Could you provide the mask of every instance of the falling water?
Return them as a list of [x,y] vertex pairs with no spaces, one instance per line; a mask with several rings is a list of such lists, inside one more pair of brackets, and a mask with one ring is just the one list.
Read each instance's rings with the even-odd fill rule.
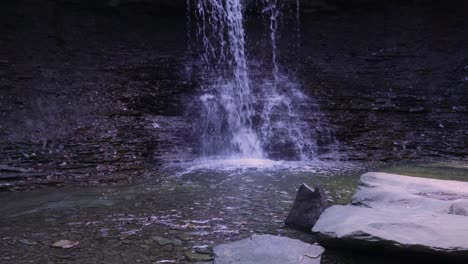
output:
[[[278,34],[284,0],[257,0],[260,4],[262,13],[265,18],[271,51],[269,58],[272,72],[259,83],[258,77],[251,79],[256,73],[249,70],[245,47],[245,34],[243,12],[243,0],[195,0],[193,23],[202,66],[201,93],[198,98],[200,117],[197,123],[197,135],[200,139],[202,153],[206,156],[227,156],[245,158],[285,158],[299,160],[309,160],[317,158],[317,144],[321,127],[318,109],[310,98],[302,92],[299,83],[281,69],[278,52],[279,38]],[[295,8],[296,38],[300,42],[300,0],[292,4]],[[265,69],[259,70],[264,73]]]
[[197,34],[198,40],[201,44],[201,57],[204,63],[207,74],[213,79],[202,86],[203,93],[199,98],[202,105],[202,117],[200,121],[202,150],[205,155],[224,155],[259,158],[263,157],[263,152],[252,123],[254,96],[250,87],[245,49],[245,32],[243,23],[242,0],[198,0],[196,13],[197,21]]
[[272,52],[271,51],[272,61],[273,75],[275,83],[274,84],[276,89],[279,74],[279,70],[277,60],[277,40],[278,24],[278,20],[280,13],[278,6],[277,0],[262,0],[264,7],[262,11],[265,15],[266,13],[269,17],[269,29],[271,42],[271,46]]
[[[300,87],[298,83],[292,80],[290,76],[281,72],[279,67],[278,58],[278,22],[281,17],[281,7],[278,0],[262,0],[263,7],[262,12],[267,18],[272,53],[271,55],[272,81],[266,80],[262,83],[263,106],[261,114],[262,118],[261,135],[263,145],[271,152],[275,149],[280,149],[284,152],[289,152],[289,156],[295,157],[301,160],[309,160],[315,158],[317,154],[316,131],[311,125],[311,120],[306,120],[305,115],[310,114],[303,111],[312,105],[312,101],[305,94],[300,91]],[[300,29],[300,2],[297,0],[296,5],[296,33],[297,41],[299,41]]]
[[297,37],[296,35],[297,41],[297,49],[299,50],[301,47],[301,26],[300,5],[300,0],[296,0],[296,31]]

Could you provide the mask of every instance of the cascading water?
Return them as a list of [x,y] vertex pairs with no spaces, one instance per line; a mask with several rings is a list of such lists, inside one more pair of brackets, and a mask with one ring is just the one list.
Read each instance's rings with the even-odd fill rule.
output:
[[[288,75],[281,72],[278,61],[278,23],[281,18],[281,3],[277,0],[262,0],[263,7],[262,12],[266,17],[267,21],[267,30],[270,36],[272,77],[265,79],[261,85],[261,89],[263,105],[261,114],[262,120],[262,124],[260,132],[263,146],[267,147],[269,153],[274,152],[274,149],[280,149],[283,153],[287,153],[289,158],[304,160],[310,160],[316,158],[317,154],[317,131],[319,127],[319,122],[311,119],[308,115],[313,114],[317,117],[318,109],[310,109],[313,104],[311,99],[301,92],[299,84],[293,80]],[[295,4],[295,17],[297,45],[293,46],[300,49],[300,1],[297,0]]]
[[[280,0],[257,0],[266,21],[271,51],[269,58],[272,71],[265,77],[265,70],[249,70],[249,61],[246,57],[243,5],[247,0],[194,0],[194,6],[188,0],[189,20],[193,14],[192,24],[198,45],[198,53],[202,62],[201,93],[198,98],[199,118],[196,123],[197,127],[197,135],[200,139],[201,151],[204,156],[226,156],[240,158],[274,158],[296,160],[308,160],[315,159],[317,155],[317,141],[319,137],[320,123],[317,116],[318,108],[314,108],[312,100],[300,91],[300,85],[282,72],[278,59],[278,35],[281,18],[281,10],[285,3]],[[300,0],[292,3],[295,10],[296,38],[300,42]],[[251,77],[262,71],[262,77]]]
[[197,24],[196,33],[198,40],[201,44],[201,57],[205,67],[205,80],[212,78],[201,86],[203,93],[199,98],[202,105],[202,111],[200,123],[202,151],[206,155],[221,155],[262,158],[263,152],[252,122],[254,97],[250,87],[245,49],[245,32],[243,23],[242,0],[197,0],[196,5],[196,17]]

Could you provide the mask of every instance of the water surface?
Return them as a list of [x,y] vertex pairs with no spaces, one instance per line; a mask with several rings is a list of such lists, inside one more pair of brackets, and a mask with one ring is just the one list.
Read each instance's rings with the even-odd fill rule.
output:
[[[150,172],[141,182],[125,186],[80,187],[72,186],[14,193],[0,193],[0,235],[0,263],[159,263],[187,263],[187,252],[209,253],[214,245],[244,238],[254,233],[286,236],[313,243],[316,239],[311,235],[284,228],[284,222],[298,187],[302,183],[322,186],[328,195],[331,203],[343,204],[348,203],[358,183],[359,175],[371,170],[393,172],[411,175],[463,180],[468,179],[468,168],[465,163],[383,164],[377,163],[309,162],[278,162],[263,160],[216,160],[169,166],[162,172]],[[323,263],[383,263],[378,258],[359,253],[348,253],[338,250],[329,250],[324,257]],[[64,239],[81,242],[79,246],[69,250],[50,248],[51,243]]]

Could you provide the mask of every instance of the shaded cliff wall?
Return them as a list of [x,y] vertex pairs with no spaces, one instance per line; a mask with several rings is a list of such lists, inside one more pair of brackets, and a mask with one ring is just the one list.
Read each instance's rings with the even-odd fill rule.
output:
[[40,182],[58,184],[63,181],[89,182],[104,181],[127,181],[136,174],[141,177],[140,171],[153,161],[153,156],[172,152],[168,144],[177,144],[177,131],[171,131],[171,137],[160,138],[168,134],[153,116],[168,116],[170,123],[178,124],[183,108],[178,95],[190,85],[179,75],[183,75],[182,61],[185,50],[184,17],[162,16],[143,6],[136,6],[120,9],[66,2],[51,4],[47,1],[14,1],[4,4],[1,9],[0,90],[0,179],[5,186]]
[[401,158],[449,156],[467,159],[468,151],[468,33],[468,21],[465,16],[466,4],[455,2],[435,4],[421,0],[420,4],[395,2],[384,6],[374,5],[325,13],[308,14],[304,16],[302,47],[298,60],[302,62],[301,79],[304,85],[318,100],[323,110],[328,114],[330,122],[336,126],[337,137],[344,152],[351,158]]
[[[161,9],[160,5],[132,4],[110,6],[95,1],[3,1],[0,10],[0,118],[0,179],[5,188],[37,182],[59,184],[63,181],[90,182],[94,184],[101,182],[127,181],[134,177],[142,177],[142,171],[149,166],[159,165],[169,159],[185,160],[193,158],[194,146],[190,134],[191,124],[186,117],[185,106],[190,104],[197,87],[195,75],[189,71],[190,59],[186,56],[184,11],[180,9]],[[335,159],[375,159],[379,160],[434,157],[466,158],[468,154],[468,62],[467,21],[461,4],[441,5],[412,2],[407,6],[398,2],[383,4],[340,5],[338,0],[329,8],[308,8],[301,14],[302,22],[301,46],[294,39],[292,19],[281,29],[280,58],[285,70],[296,76],[327,117],[339,143]],[[253,58],[269,45],[258,43],[256,37],[249,37],[249,56]],[[248,37],[263,34],[255,25],[249,28]]]

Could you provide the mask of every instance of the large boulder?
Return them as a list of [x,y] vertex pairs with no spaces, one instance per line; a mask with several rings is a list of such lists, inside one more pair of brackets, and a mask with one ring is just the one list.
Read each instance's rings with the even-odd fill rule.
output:
[[306,184],[302,184],[299,188],[294,202],[291,210],[285,222],[286,225],[290,227],[310,232],[315,223],[323,212],[328,206],[328,204],[325,193],[321,189],[317,187],[313,189]]
[[238,241],[214,247],[215,264],[320,264],[321,256],[324,250],[321,246],[304,243],[298,240],[288,238],[269,235],[252,235],[251,237]]
[[367,248],[380,247],[413,252],[445,254],[464,258],[468,258],[468,218],[466,213],[468,198],[468,183],[462,182],[420,178],[382,173],[367,173],[361,177],[361,183],[353,198],[353,205],[343,206],[336,205],[329,208],[323,213],[315,225],[312,231],[318,234],[320,241],[324,244]]

